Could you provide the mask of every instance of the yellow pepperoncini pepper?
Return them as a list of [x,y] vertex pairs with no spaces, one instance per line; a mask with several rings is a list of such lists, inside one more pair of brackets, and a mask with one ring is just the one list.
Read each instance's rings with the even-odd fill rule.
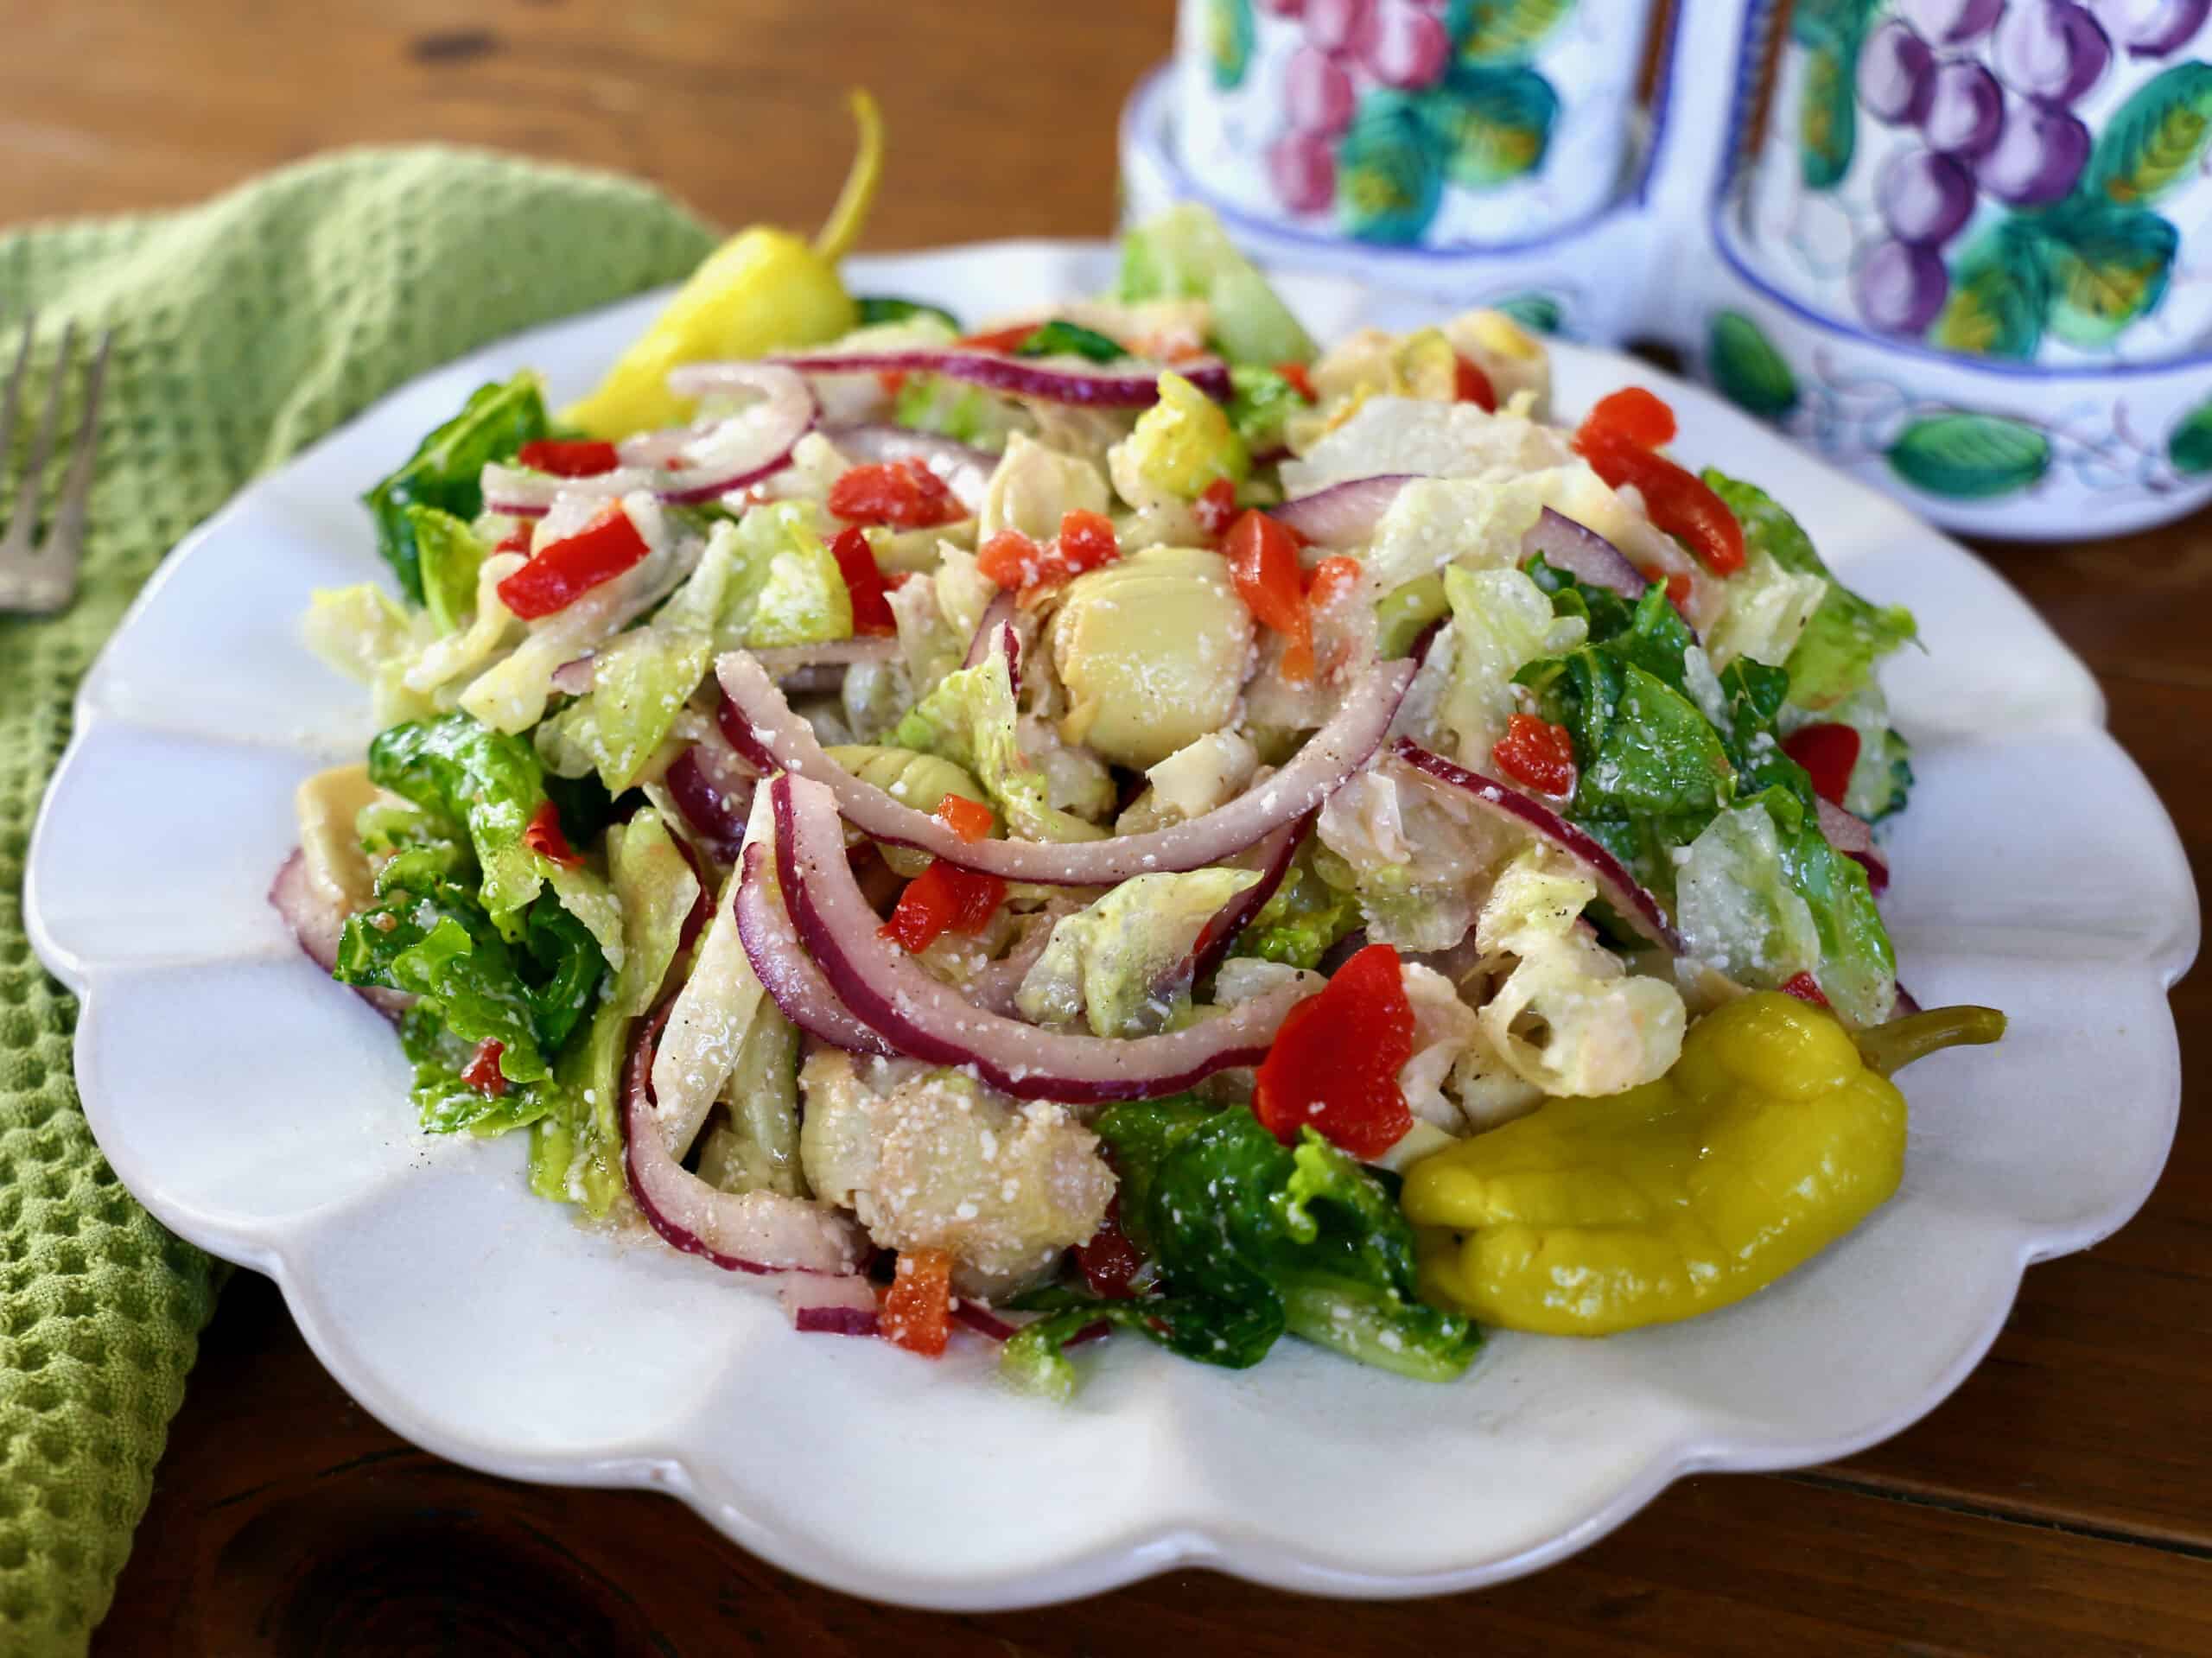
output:
[[1425,1293],[1493,1326],[1549,1334],[1599,1335],[1684,1318],[1739,1300],[1790,1271],[1853,1228],[1897,1189],[1906,1139],[1906,1102],[1886,1073],[1937,1046],[1997,1040],[2004,1017],[1983,1008],[1939,1009],[1853,1037],[1831,1014],[1787,995],[1766,991],[1745,996],[1711,1013],[1690,1029],[1677,1064],[1660,1080],[1609,1096],[1555,1098],[1533,1115],[1435,1153],[1408,1172],[1402,1203],[1417,1229]]
[[858,155],[835,208],[811,246],[792,232],[770,226],[753,226],[733,236],[704,260],[647,331],[624,353],[595,391],[565,411],[563,418],[591,435],[609,440],[683,422],[690,415],[690,403],[668,391],[668,370],[690,361],[747,359],[832,340],[857,326],[857,310],[837,276],[836,263],[855,239],[880,177],[883,145],[881,121],[874,102],[865,92],[855,92],[850,103],[861,131]]

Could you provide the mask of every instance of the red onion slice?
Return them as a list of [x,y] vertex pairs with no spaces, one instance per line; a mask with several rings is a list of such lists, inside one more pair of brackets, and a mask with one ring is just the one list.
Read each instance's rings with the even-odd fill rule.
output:
[[[279,868],[266,899],[289,928],[302,951],[327,974],[334,969],[346,912],[326,898],[307,869],[304,852],[296,848]],[[347,987],[382,1013],[395,1020],[415,1003],[415,996],[384,988]]]
[[895,1058],[897,1051],[877,1032],[858,1020],[840,1000],[801,946],[785,907],[764,845],[756,843],[743,849],[743,868],[734,904],[741,941],[755,973],[783,1015],[804,1032],[849,1052]]
[[1311,818],[1282,826],[1253,848],[1253,860],[1262,873],[1260,880],[1227,902],[1203,927],[1182,969],[1174,975],[1166,988],[1173,994],[1197,982],[1218,967],[1236,938],[1272,898],[1289,872]]
[[1018,697],[1020,689],[1021,645],[1015,624],[1017,611],[1014,595],[1002,591],[991,600],[983,611],[963,662],[963,669],[978,667],[989,658],[994,644],[1001,645],[1007,660],[1011,689]]
[[588,694],[594,688],[595,681],[594,655],[588,652],[561,664],[552,671],[550,682],[554,689],[566,695],[580,696]]
[[670,765],[663,780],[689,826],[722,863],[734,863],[744,837],[758,777],[715,732],[688,748]]
[[1679,956],[1684,944],[1654,897],[1640,886],[1601,844],[1538,800],[1496,780],[1467,770],[1402,737],[1391,745],[1393,755],[1433,781],[1456,789],[1546,841],[1580,863],[1594,881],[1599,894],[1628,925],[1652,942]]
[[1258,1064],[1283,1019],[1307,992],[1293,983],[1173,1033],[1115,1039],[1047,1031],[985,1011],[927,973],[896,944],[880,937],[879,921],[849,873],[836,795],[826,786],[787,773],[771,783],[779,874],[800,939],[843,1004],[907,1056],[934,1064],[971,1067],[982,1081],[1016,1097],[1087,1104],[1160,1097],[1228,1067]]
[[779,1288],[779,1298],[797,1331],[863,1337],[880,1334],[880,1314],[875,1290],[865,1276],[856,1274],[839,1276],[794,1275],[785,1278]]
[[[787,353],[762,360],[767,364],[814,375],[885,372],[933,373],[1012,396],[1090,407],[1145,408],[1158,400],[1157,376],[1172,369],[1210,397],[1225,402],[1232,391],[1226,365],[1211,357],[1130,371],[1078,362],[1021,358],[971,348],[944,347],[851,353]],[[745,364],[694,364],[671,371],[668,384],[680,395],[700,395],[721,387],[724,377]]]
[[1611,542],[1576,521],[1546,505],[1535,525],[1523,534],[1521,550],[1523,561],[1540,555],[1548,565],[1590,585],[1604,588],[1631,600],[1640,600],[1649,584]]
[[[499,463],[487,464],[480,473],[486,505],[493,511],[524,518],[542,517],[562,492],[609,499],[644,489],[667,505],[696,504],[751,485],[782,467],[819,415],[811,391],[798,373],[771,364],[729,364],[715,391],[743,390],[760,393],[760,400],[727,417],[629,441],[620,452],[625,464],[606,473],[582,478],[567,478]],[[673,470],[665,463],[672,459],[684,463]],[[653,455],[647,464],[632,457]]]
[[1344,481],[1287,502],[1270,510],[1270,516],[1291,529],[1307,544],[1336,549],[1363,545],[1372,540],[1377,524],[1407,484],[1414,480],[1414,474],[1384,474]]
[[824,424],[818,429],[842,454],[861,464],[914,459],[922,461],[950,489],[970,514],[979,511],[988,482],[1000,459],[995,454],[938,435],[887,422],[842,422]]
[[760,1274],[787,1270],[828,1274],[853,1274],[868,1249],[867,1239],[855,1223],[821,1204],[764,1190],[736,1194],[721,1191],[687,1171],[671,1152],[655,1115],[650,1074],[653,1054],[671,1004],[665,1004],[639,1030],[626,1067],[624,1109],[625,1167],[630,1191],[645,1220],[675,1249],[699,1255],[723,1269]]
[[853,665],[888,664],[899,657],[898,639],[890,636],[862,636],[802,645],[760,648],[752,652],[772,677],[779,680],[804,670],[823,668],[843,669]]
[[1004,1342],[1018,1333],[1018,1326],[997,1317],[992,1311],[978,1303],[963,1298],[951,1308],[951,1317],[961,1324],[993,1341]]
[[1887,861],[1874,841],[1871,826],[1861,818],[1823,797],[1816,797],[1817,821],[1820,830],[1834,849],[1861,864],[1867,872],[1870,889],[1876,897],[1885,892],[1891,877]]
[[844,817],[871,838],[921,848],[957,866],[1018,881],[1064,886],[1107,886],[1142,873],[1185,871],[1225,861],[1249,848],[1272,831],[1313,811],[1376,751],[1414,675],[1412,661],[1379,663],[1350,689],[1337,711],[1285,766],[1231,803],[1184,823],[1141,834],[1070,844],[1003,839],[966,842],[944,823],[844,772],[824,754],[807,722],[792,713],[766,670],[747,652],[723,655],[716,668],[726,697],[719,715],[722,733],[741,754],[767,773],[783,770],[830,789]]

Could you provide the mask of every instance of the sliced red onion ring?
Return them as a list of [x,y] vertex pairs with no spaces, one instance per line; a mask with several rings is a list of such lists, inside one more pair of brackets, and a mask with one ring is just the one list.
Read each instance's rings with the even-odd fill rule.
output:
[[554,689],[567,695],[579,696],[588,694],[594,688],[595,681],[594,657],[593,653],[587,653],[561,664],[552,671],[550,682]]
[[1165,986],[1168,1001],[1217,969],[1236,940],[1274,895],[1290,870],[1311,817],[1280,827],[1255,847],[1249,864],[1262,871],[1260,880],[1233,898],[1211,917],[1199,933],[1182,966]]
[[[1020,922],[1025,930],[1005,956],[984,964],[962,985],[963,994],[985,1011],[1011,1018],[1018,1016],[1018,994],[1023,981],[1047,947],[1060,914],[1049,911],[1032,914]],[[1073,913],[1073,906],[1054,905],[1054,909]]]
[[[750,486],[780,468],[819,415],[812,393],[799,373],[769,364],[729,364],[713,389],[758,391],[761,399],[729,416],[628,441],[623,464],[608,472],[580,478],[562,477],[499,463],[486,464],[480,475],[486,508],[521,518],[542,517],[561,492],[610,499],[643,489],[669,505],[695,504]],[[656,458],[643,465],[632,458],[651,453]],[[685,463],[672,471],[665,463],[672,458]]]
[[1877,897],[1885,892],[1891,878],[1887,861],[1874,841],[1871,826],[1855,815],[1823,797],[1816,797],[1818,827],[1833,848],[1859,863],[1866,870],[1871,891]]
[[665,1004],[638,1032],[626,1069],[624,1109],[625,1167],[630,1191],[645,1220],[672,1248],[702,1256],[723,1269],[762,1274],[785,1270],[830,1274],[852,1274],[867,1254],[868,1242],[854,1222],[820,1204],[765,1190],[737,1194],[723,1192],[687,1171],[669,1150],[664,1132],[655,1121],[651,1078],[653,1053],[671,1004]]
[[[290,929],[302,950],[327,974],[334,969],[346,912],[327,898],[308,871],[303,851],[296,848],[277,871],[266,898]],[[386,1017],[397,1020],[416,1000],[412,994],[380,988],[348,987]]]
[[1050,1032],[983,1010],[929,974],[893,943],[880,937],[879,919],[865,901],[848,867],[836,796],[826,786],[786,773],[769,785],[775,813],[777,867],[798,937],[843,1004],[906,1054],[933,1064],[972,1066],[979,1079],[1016,1097],[1084,1104],[1158,1097],[1178,1091],[1224,1068],[1258,1064],[1283,1019],[1306,992],[1292,983],[1179,1032],[1117,1039]]
[[1640,600],[1649,584],[1611,542],[1576,521],[1546,505],[1535,525],[1523,534],[1521,550],[1523,561],[1540,555],[1548,564],[1589,585],[1602,588],[1632,600]]
[[1916,1000],[1900,981],[1895,984],[1895,999],[1891,1021],[1916,1015],[1924,1010]]
[[1230,804],[1179,825],[1136,835],[1065,844],[1012,840],[964,841],[945,824],[842,771],[824,753],[807,722],[793,714],[766,671],[747,652],[734,651],[721,657],[716,669],[727,697],[719,715],[721,731],[739,753],[766,773],[784,770],[830,788],[847,820],[873,839],[918,848],[957,866],[1018,881],[1064,886],[1107,886],[1142,873],[1181,872],[1224,861],[1249,848],[1272,831],[1313,811],[1376,751],[1414,674],[1414,663],[1402,660],[1376,664],[1348,691],[1337,711],[1284,767]]
[[1343,481],[1270,509],[1270,516],[1291,529],[1308,545],[1333,549],[1356,547],[1371,541],[1377,524],[1407,484],[1414,480],[1414,474],[1385,474]]
[[844,1276],[794,1275],[785,1278],[779,1289],[779,1298],[797,1331],[863,1337],[880,1334],[880,1317],[876,1292],[865,1276],[855,1274]]
[[1535,798],[1496,780],[1465,769],[1404,737],[1392,744],[1392,754],[1432,780],[1455,788],[1554,846],[1580,864],[1596,884],[1599,896],[1639,935],[1679,956],[1683,943],[1654,897],[1640,886],[1601,844]]
[[970,514],[980,511],[986,486],[999,459],[995,454],[938,435],[887,422],[839,422],[822,425],[820,431],[841,453],[857,462],[870,463],[915,459],[922,461],[949,488]]
[[721,863],[734,863],[742,844],[757,778],[753,772],[716,733],[688,748],[671,763],[663,778],[676,804],[696,836],[709,846]]
[[1004,1342],[1018,1333],[1018,1326],[997,1317],[991,1310],[974,1301],[960,1299],[951,1309],[951,1317],[959,1323],[994,1341]]
[[[1145,408],[1158,400],[1158,376],[1171,368],[1212,399],[1225,401],[1232,391],[1226,365],[1211,358],[1128,371],[1082,362],[1018,358],[1002,353],[957,346],[871,352],[782,354],[764,362],[811,375],[889,372],[933,373],[1012,396],[1090,407]],[[694,364],[671,371],[668,384],[680,395],[700,395],[721,387],[723,376],[744,364]]]
[[876,1032],[859,1021],[840,1000],[801,946],[784,905],[765,844],[755,843],[743,849],[743,868],[734,904],[740,937],[755,973],[784,1016],[803,1031],[849,1052],[895,1058],[897,1051]]
[[1001,591],[985,607],[963,662],[963,668],[980,667],[988,657],[994,644],[1001,645],[1007,657],[1012,690],[1016,696],[1020,694],[1021,651],[1019,632],[1015,626],[1016,605],[1014,594]]

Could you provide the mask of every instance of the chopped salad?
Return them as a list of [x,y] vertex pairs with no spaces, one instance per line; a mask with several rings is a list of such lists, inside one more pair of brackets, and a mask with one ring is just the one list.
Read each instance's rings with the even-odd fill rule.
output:
[[1458,1375],[1491,1326],[1588,1336],[1690,1315],[1747,1295],[1849,1229],[1896,1189],[1905,1143],[1897,1064],[2002,1027],[1985,1009],[1914,1010],[1877,904],[1888,873],[1874,826],[1905,807],[1913,774],[1875,674],[1914,624],[1834,579],[1803,527],[1755,484],[1669,459],[1675,412],[1633,384],[1557,421],[1544,344],[1497,311],[1319,344],[1203,211],[1184,206],[1127,235],[1114,291],[989,318],[844,291],[834,262],[874,180],[874,149],[823,244],[753,230],[714,257],[592,397],[556,414],[533,374],[482,387],[365,496],[388,580],[317,595],[305,626],[316,650],[368,687],[379,730],[365,759],[302,785],[299,846],[271,894],[311,955],[394,1022],[425,1130],[528,1137],[530,1189],[591,1224],[639,1230],[729,1270],[774,1275],[797,1324],[941,1354],[954,1328],[1001,1344],[1008,1375],[1064,1393],[1086,1341],[1147,1339],[1207,1364],[1249,1366],[1287,1333],[1414,1378]]

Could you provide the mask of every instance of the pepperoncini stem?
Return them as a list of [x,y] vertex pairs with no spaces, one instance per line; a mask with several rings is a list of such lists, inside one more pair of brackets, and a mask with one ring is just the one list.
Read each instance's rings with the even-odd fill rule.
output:
[[814,241],[814,251],[823,260],[834,263],[848,252],[859,236],[881,178],[884,149],[884,128],[878,105],[867,91],[855,88],[848,100],[859,130],[859,142],[853,164],[835,205]]
[[1856,1032],[1853,1039],[1866,1068],[1885,1077],[1923,1057],[1950,1046],[1993,1045],[2004,1036],[2008,1022],[2001,1011],[1981,1006],[1955,1005],[1925,1011]]

